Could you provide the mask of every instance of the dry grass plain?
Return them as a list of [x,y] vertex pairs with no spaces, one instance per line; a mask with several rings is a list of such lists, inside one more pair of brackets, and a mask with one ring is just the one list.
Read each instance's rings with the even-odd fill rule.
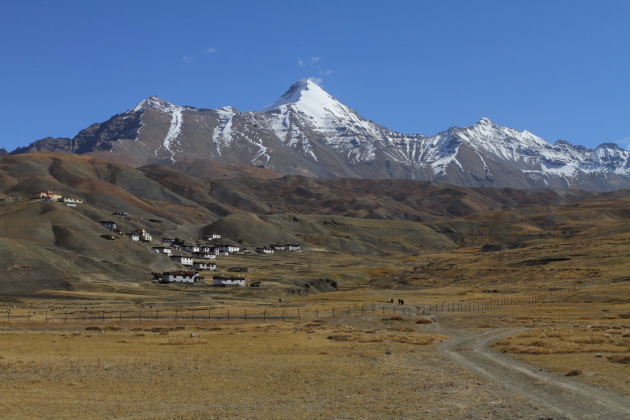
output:
[[26,329],[3,330],[0,334],[1,409],[5,418],[362,418],[458,418],[509,417],[518,412],[543,413],[500,387],[447,362],[436,350],[433,342],[442,338],[439,334],[423,331],[423,326],[410,319],[398,320],[365,317],[322,322],[292,322],[219,325],[133,325],[115,326],[99,331],[79,327],[58,329],[32,326]]
[[[265,287],[238,289],[160,285],[133,281],[112,283],[94,279],[76,290],[2,299],[0,305],[0,408],[5,418],[278,418],[548,418],[554,414],[513,393],[509,388],[456,365],[440,353],[436,344],[454,328],[480,332],[497,328],[528,329],[494,344],[496,349],[550,370],[630,396],[630,235],[612,230],[591,235],[588,231],[569,240],[562,236],[526,247],[484,253],[474,247],[443,253],[388,257],[363,257],[323,252],[305,252],[280,256],[238,255],[221,259],[221,267],[248,266],[248,279],[263,281]],[[297,313],[301,309],[302,320],[211,320],[170,319],[118,322],[114,315],[104,320],[43,321],[43,311],[117,311],[123,308],[127,311],[171,311],[195,308],[202,311]],[[304,283],[326,277],[339,283],[338,291],[315,291]],[[13,315],[33,313],[30,323],[23,318],[4,319],[9,310]],[[388,304],[390,300],[405,299],[406,314],[400,313],[402,306]],[[386,312],[360,314],[358,310],[375,306]],[[468,308],[468,312],[442,312],[443,308]],[[354,308],[350,317],[342,309]],[[428,318],[432,323],[416,323]]]

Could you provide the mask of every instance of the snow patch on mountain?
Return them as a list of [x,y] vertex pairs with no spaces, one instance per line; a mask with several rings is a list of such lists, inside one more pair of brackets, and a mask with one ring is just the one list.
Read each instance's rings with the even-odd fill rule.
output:
[[216,145],[218,154],[222,155],[222,149],[229,146],[232,141],[232,121],[236,113],[232,107],[224,107],[216,110],[219,117],[219,122],[215,128],[212,137],[212,142]]
[[171,153],[171,161],[172,159],[173,151],[171,147],[181,132],[183,123],[183,117],[182,110],[179,106],[172,109],[172,117],[170,126],[167,134],[163,142],[163,147]]

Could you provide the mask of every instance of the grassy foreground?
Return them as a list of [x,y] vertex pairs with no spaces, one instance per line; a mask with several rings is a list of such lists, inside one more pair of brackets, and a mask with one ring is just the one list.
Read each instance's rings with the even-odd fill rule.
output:
[[[613,283],[596,288],[582,289],[558,301],[500,307],[478,313],[456,312],[419,316],[370,315],[294,321],[242,321],[150,322],[2,323],[0,333],[0,407],[5,418],[150,418],[162,419],[231,418],[541,418],[545,412],[496,383],[453,364],[438,351],[436,344],[446,338],[441,327],[483,331],[495,328],[529,328],[523,333],[497,342],[496,348],[546,368],[630,395],[628,376],[630,306],[613,298],[630,294],[628,283]],[[340,292],[334,302],[362,302],[389,291]],[[406,299],[424,301],[444,295],[446,291],[407,291]],[[302,304],[325,304],[335,293],[307,297]]]

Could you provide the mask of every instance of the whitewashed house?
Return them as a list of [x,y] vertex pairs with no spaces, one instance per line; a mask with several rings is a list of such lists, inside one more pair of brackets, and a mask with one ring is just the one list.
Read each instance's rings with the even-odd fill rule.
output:
[[231,253],[235,253],[240,251],[240,246],[234,245],[224,244],[220,244],[218,245],[220,252],[226,253],[224,252]]
[[69,204],[82,204],[83,202],[82,200],[77,198],[71,197],[63,197],[62,200],[64,203]]
[[200,251],[200,247],[197,245],[189,245],[187,244],[182,247],[183,250],[187,252],[193,253],[198,252]]
[[147,231],[143,229],[139,230],[133,231],[139,235],[141,241],[144,242],[151,242],[152,240],[152,235]]
[[221,235],[219,234],[214,233],[210,234],[206,234],[202,236],[203,241],[204,240],[208,240],[219,239],[221,238]]
[[193,264],[193,268],[200,271],[203,270],[215,271],[217,267],[215,263],[208,262],[202,261],[194,261]]
[[101,226],[102,226],[112,231],[116,229],[117,227],[116,223],[113,221],[103,220],[99,222]]
[[301,246],[298,244],[287,244],[287,250],[290,251],[299,251],[301,250]]
[[115,211],[111,214],[118,216],[122,216],[125,217],[129,216],[129,213],[122,211]]
[[200,245],[200,251],[202,252],[218,255],[220,254],[220,247],[212,245],[206,244],[202,244],[204,245]]
[[140,240],[140,235],[136,233],[131,233],[127,235],[129,236],[129,237],[132,241],[136,241],[136,242]]
[[275,250],[269,247],[257,247],[256,250],[257,253],[266,254],[273,254]]
[[161,254],[170,255],[172,254],[172,250],[168,247],[160,246],[156,246],[158,247],[153,247],[153,248],[156,252]]
[[287,245],[277,244],[273,244],[272,246],[271,244],[269,248],[271,248],[275,251],[286,251],[287,249]]
[[170,259],[183,265],[189,266],[193,266],[193,261],[192,257],[182,256],[170,256]]
[[213,281],[212,286],[236,286],[245,287],[245,280],[244,276],[240,276],[232,275],[231,276],[225,275],[213,275]]
[[203,252],[195,252],[193,253],[192,254],[193,258],[204,259],[212,259],[216,258],[216,254],[214,254]]
[[200,273],[193,271],[176,271],[172,272],[164,272],[162,275],[162,282],[167,283],[191,283],[189,284],[195,283],[199,276],[197,275]]
[[173,245],[174,239],[172,238],[163,237],[161,241],[161,244],[164,246],[169,246]]

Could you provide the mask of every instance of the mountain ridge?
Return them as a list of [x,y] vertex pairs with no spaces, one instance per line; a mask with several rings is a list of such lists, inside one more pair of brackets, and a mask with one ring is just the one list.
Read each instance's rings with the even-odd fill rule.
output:
[[282,175],[299,175],[320,178],[395,178],[419,180],[435,180],[470,187],[482,186],[520,188],[572,188],[593,191],[608,191],[630,187],[630,153],[608,142],[591,149],[560,140],[553,145],[528,131],[499,126],[486,117],[467,127],[451,127],[432,136],[398,133],[363,118],[354,110],[344,105],[311,80],[305,79],[294,84],[274,102],[258,111],[241,112],[230,106],[214,109],[175,105],[155,96],[145,98],[127,111],[84,129],[72,139],[43,139],[25,147],[14,150],[11,154],[39,151],[51,151],[88,154],[134,166],[141,166],[153,163],[173,165],[182,160],[196,158],[249,165],[272,170]]

